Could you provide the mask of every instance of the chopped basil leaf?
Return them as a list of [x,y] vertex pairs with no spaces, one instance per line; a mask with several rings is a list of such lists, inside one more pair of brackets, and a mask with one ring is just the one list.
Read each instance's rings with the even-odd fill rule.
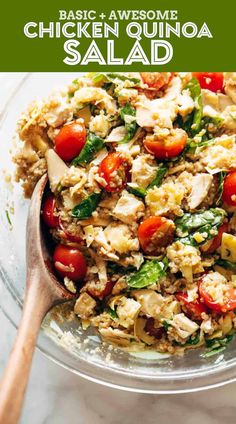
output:
[[207,358],[215,355],[218,354],[226,349],[225,345],[224,347],[221,347],[217,348],[207,351],[202,354],[202,357]]
[[221,267],[235,272],[236,270],[236,263],[231,262],[226,260],[221,259],[217,259],[215,262],[215,266],[216,265],[222,266]]
[[145,198],[145,197],[147,193],[148,192],[144,189],[139,187],[134,187],[130,186],[129,182],[127,185],[127,187],[128,191],[132,194],[138,197]]
[[[193,246],[197,246],[203,243],[207,240],[211,239],[217,234],[219,226],[221,225],[227,213],[223,209],[217,208],[212,208],[206,211],[193,213],[185,213],[182,217],[175,220],[176,229],[176,233],[179,238],[179,241],[184,244],[188,244]],[[194,235],[195,233],[199,233],[203,236],[204,240],[199,243],[195,240]]]
[[148,190],[156,186],[156,187],[160,187],[161,184],[168,170],[168,166],[161,164],[158,169],[157,172],[156,176],[150,184],[148,185],[147,190]]
[[189,131],[192,136],[196,134],[200,131],[201,127],[201,123],[203,111],[202,99],[201,92],[201,88],[199,82],[196,78],[193,78],[185,85],[184,90],[189,90],[191,96],[194,101],[195,107],[193,113],[189,116],[187,124]]
[[[202,118],[201,125],[202,128],[205,129],[208,136],[214,132],[216,132],[221,126],[223,122],[223,119],[219,117],[210,117],[206,116]],[[211,127],[213,128],[210,128]]]
[[181,346],[185,346],[196,345],[200,342],[200,334],[198,333],[194,338],[190,338],[186,343],[181,345]]
[[93,133],[89,133],[85,144],[79,155],[73,160],[72,164],[76,166],[81,164],[82,165],[86,164],[92,161],[92,160],[96,154],[97,153],[104,147],[104,140],[98,136]]
[[169,265],[169,262],[167,257],[164,257],[160,263],[162,267],[163,265],[163,271],[166,271]]
[[103,83],[111,82],[117,85],[121,83],[121,82],[128,81],[133,84],[132,85],[132,86],[136,86],[140,84],[141,80],[137,78],[129,77],[129,76],[118,73],[92,73],[88,75],[92,77],[94,83]]
[[[183,91],[184,90],[188,89],[193,100],[195,104],[195,108],[184,120],[179,114],[176,121],[179,126],[187,132],[190,137],[197,135],[200,131],[204,130],[204,134],[202,136],[202,140],[207,142],[212,138],[212,134],[218,131],[222,125],[223,119],[219,117],[211,117],[203,116],[203,109],[201,93],[201,88],[199,82],[194,78],[184,87]],[[195,153],[194,146],[192,143],[192,151],[189,153]],[[198,143],[196,147],[201,147]],[[203,143],[202,147],[206,146]],[[186,152],[189,152],[186,148]]]
[[147,261],[146,261],[136,273],[134,273],[127,277],[126,281],[129,288],[136,289],[140,289],[156,283],[158,280],[166,275],[165,271],[167,266],[166,263],[160,262],[155,259]]
[[118,274],[125,275],[128,273],[134,272],[136,269],[135,267],[131,266],[125,267],[120,265],[115,262],[108,262],[107,269],[108,274],[111,275]]
[[180,115],[177,116],[175,123],[181,128],[185,131],[186,131],[189,136],[191,137],[191,127],[193,119],[193,111],[192,113],[188,115],[185,119]]
[[126,133],[125,137],[118,143],[125,143],[129,141],[133,138],[135,133],[137,129],[136,116],[136,111],[128,102],[120,111],[120,115],[125,124]]
[[118,318],[118,316],[115,310],[108,306],[107,307],[105,310],[105,312],[106,312],[110,315],[113,320],[119,319]]
[[224,346],[228,344],[233,338],[233,333],[222,338],[218,338],[208,339],[205,340],[206,346],[208,348],[213,348],[221,346]]
[[6,217],[8,222],[10,226],[11,228],[12,226],[12,224],[9,211],[7,210],[5,210]]
[[206,211],[191,213],[186,213],[181,217],[177,219],[176,219],[175,223],[177,226],[177,230],[183,234],[183,233],[187,233],[192,230],[195,230],[202,226],[207,224],[210,223],[213,225],[220,223],[223,217],[224,219],[225,213],[224,209],[216,208],[214,209],[212,208]]
[[217,206],[221,203],[221,200],[223,192],[224,184],[224,180],[227,174],[227,172],[223,171],[222,170],[219,174],[219,184],[217,192],[217,197],[216,202],[215,202]]
[[214,138],[207,140],[203,140],[198,142],[193,139],[188,139],[187,144],[185,149],[185,153],[194,154],[200,150],[204,148],[209,146],[215,142],[215,139]]
[[139,187],[132,187],[128,182],[127,187],[128,191],[138,197],[145,198],[146,195],[148,190],[154,187],[160,187],[161,184],[168,170],[168,166],[161,164],[158,169],[156,175],[156,176],[151,182],[146,189]]
[[168,331],[168,330],[171,326],[171,323],[166,321],[165,319],[163,322],[162,320],[162,324],[165,330]]
[[205,342],[206,346],[209,350],[204,353],[203,356],[205,357],[209,357],[219,353],[225,349],[227,345],[227,344],[231,342],[234,336],[234,334],[230,334],[222,338],[208,339],[205,340]]
[[97,207],[101,198],[102,192],[98,193],[94,193],[86,198],[79,204],[75,206],[72,210],[72,214],[71,212],[72,217],[78,218],[80,220],[86,219],[90,217],[91,216],[93,211],[96,210]]
[[103,86],[103,89],[107,91],[109,91],[112,86],[112,83],[111,82],[107,82],[109,83],[105,83]]

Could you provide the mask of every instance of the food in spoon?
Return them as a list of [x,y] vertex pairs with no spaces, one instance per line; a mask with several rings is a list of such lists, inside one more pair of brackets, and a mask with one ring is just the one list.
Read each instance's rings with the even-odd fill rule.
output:
[[67,289],[78,295],[74,311],[82,321],[97,329],[103,340],[123,348],[144,350],[149,349],[176,354],[180,354],[189,349],[206,346],[208,356],[223,350],[235,333],[236,319],[236,100],[236,73],[91,73],[74,80],[69,86],[46,99],[31,105],[18,123],[19,143],[14,158],[16,165],[16,177],[23,187],[25,196],[30,197],[35,184],[44,173],[48,172],[50,191],[46,194],[42,207],[42,219],[53,244],[52,262],[57,276]]

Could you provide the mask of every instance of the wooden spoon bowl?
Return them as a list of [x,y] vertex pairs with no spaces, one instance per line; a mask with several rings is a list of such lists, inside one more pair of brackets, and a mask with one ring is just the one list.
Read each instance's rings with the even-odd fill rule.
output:
[[70,293],[56,278],[50,266],[50,258],[42,230],[41,221],[41,207],[43,195],[48,179],[46,174],[38,182],[33,193],[30,205],[27,223],[26,242],[26,261],[27,271],[25,295],[22,316],[14,346],[12,351],[0,385],[0,424],[16,424],[19,420],[33,355],[42,321],[49,310],[54,306],[60,303],[76,298],[76,294]]

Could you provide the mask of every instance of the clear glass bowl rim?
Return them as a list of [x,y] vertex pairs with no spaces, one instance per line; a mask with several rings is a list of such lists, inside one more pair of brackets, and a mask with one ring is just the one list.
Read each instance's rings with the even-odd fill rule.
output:
[[[67,363],[65,354],[58,358],[58,350],[54,342],[50,340],[50,348],[45,348],[45,339],[48,345],[48,335],[47,337],[42,329],[38,340],[37,347],[48,359],[79,376],[96,383],[109,387],[137,393],[162,394],[190,393],[222,386],[236,381],[236,358],[222,364],[213,366],[206,372],[202,372],[198,371],[190,373],[186,372],[163,376],[150,376],[136,375],[107,367],[89,363],[81,358],[78,368],[72,365]],[[15,293],[13,288],[6,275],[0,270],[0,282],[1,294],[8,302],[1,302],[0,307],[4,314],[17,330],[19,323],[19,310],[22,310],[22,303]],[[5,106],[5,115],[10,104],[16,95],[22,84],[32,75],[29,73],[22,78]],[[17,314],[13,312],[16,305],[18,309]]]

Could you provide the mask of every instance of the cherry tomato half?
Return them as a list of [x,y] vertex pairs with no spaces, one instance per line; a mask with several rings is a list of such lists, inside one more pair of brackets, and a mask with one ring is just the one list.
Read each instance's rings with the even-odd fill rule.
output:
[[154,255],[159,253],[158,248],[166,246],[172,242],[174,235],[175,226],[172,220],[170,220],[164,217],[151,216],[143,221],[138,228],[138,236],[140,244],[144,252],[148,254]]
[[81,122],[73,122],[63,126],[55,137],[54,142],[55,140],[55,151],[62,159],[66,161],[70,161],[75,158],[79,154],[83,147],[85,143],[86,139],[86,132],[85,125]]
[[219,227],[218,232],[218,234],[212,239],[210,240],[205,244],[201,246],[201,250],[205,253],[207,254],[211,254],[213,253],[220,247],[222,239],[222,236],[224,232],[228,232],[229,227],[228,223],[224,223]]
[[232,171],[234,172],[230,172],[225,178],[224,183],[222,196],[222,200],[227,204],[232,206],[236,206],[236,171]]
[[223,85],[224,82],[223,73],[217,72],[197,72],[193,73],[193,75],[199,82],[202,89],[207,89],[213,92],[224,92]]
[[56,246],[53,256],[53,259],[55,268],[61,277],[67,277],[76,282],[83,280],[85,276],[87,271],[87,267],[86,262],[84,256],[79,249],[73,248],[60,244]]
[[147,137],[144,141],[144,145],[147,151],[152,154],[159,159],[166,159],[175,157],[179,155],[185,148],[188,136],[184,130],[179,128],[172,130],[172,134],[169,135],[164,139],[157,140],[159,139],[154,140],[150,137]]
[[56,200],[54,195],[53,194],[49,194],[45,199],[43,204],[42,213],[42,217],[45,224],[50,228],[54,228],[58,227],[59,223],[59,219],[57,215],[56,217]]
[[206,306],[207,306],[214,311],[218,313],[223,313],[231,310],[236,308],[236,290],[232,288],[229,286],[225,296],[224,297],[223,301],[219,301],[214,299],[213,298],[209,292],[209,288],[205,281],[204,282],[204,277],[200,280],[199,285],[199,290],[200,298],[202,299]]
[[202,304],[200,301],[200,299],[198,299],[194,301],[190,301],[189,302],[187,293],[182,292],[178,292],[175,296],[179,302],[183,303],[184,306],[186,310],[193,318],[197,319],[201,319],[201,314],[207,312],[207,309],[203,302]]
[[100,177],[104,179],[105,183],[104,189],[108,192],[118,192],[122,190],[125,186],[127,182],[128,178],[128,174],[129,168],[128,164],[121,155],[120,153],[115,152],[113,153],[109,153],[102,161],[99,166],[98,173]]
[[107,296],[109,296],[112,292],[113,287],[115,283],[116,282],[108,281],[107,282],[103,284],[100,282],[95,285],[96,284],[91,285],[88,287],[88,291],[91,296],[96,298],[103,299]]
[[143,83],[147,84],[149,88],[152,88],[158,90],[169,83],[173,75],[173,73],[169,72],[140,72],[141,75]]

